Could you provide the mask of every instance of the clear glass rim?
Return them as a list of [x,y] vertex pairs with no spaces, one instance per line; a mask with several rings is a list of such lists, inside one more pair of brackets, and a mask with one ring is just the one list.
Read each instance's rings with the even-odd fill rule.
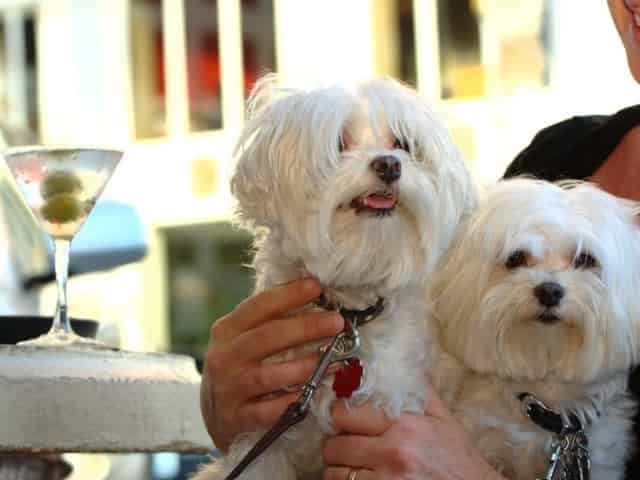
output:
[[116,154],[121,157],[125,154],[125,150],[101,145],[89,145],[61,144],[59,145],[24,145],[6,148],[0,153],[4,156],[8,156],[32,153],[53,152],[100,152]]

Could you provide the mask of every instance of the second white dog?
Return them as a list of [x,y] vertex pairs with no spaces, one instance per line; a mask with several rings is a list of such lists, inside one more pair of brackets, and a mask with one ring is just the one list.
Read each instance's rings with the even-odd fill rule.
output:
[[[460,418],[485,456],[508,478],[528,480],[545,476],[559,418],[565,426],[584,428],[592,464],[591,479],[614,480],[623,477],[625,461],[631,451],[630,422],[635,406],[626,392],[628,368],[638,361],[640,350],[640,231],[636,223],[637,208],[588,184],[558,185],[534,180],[518,179],[500,183],[481,202],[480,208],[467,223],[444,264],[434,295],[443,347],[450,356],[439,369],[439,388],[453,412]],[[523,401],[537,398],[556,413],[539,417],[537,423],[524,413]]]

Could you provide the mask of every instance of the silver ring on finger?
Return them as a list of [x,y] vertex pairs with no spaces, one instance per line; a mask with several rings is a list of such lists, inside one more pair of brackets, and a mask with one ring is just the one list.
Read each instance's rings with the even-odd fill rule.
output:
[[353,469],[351,469],[347,478],[347,480],[357,480],[357,478],[359,470]]

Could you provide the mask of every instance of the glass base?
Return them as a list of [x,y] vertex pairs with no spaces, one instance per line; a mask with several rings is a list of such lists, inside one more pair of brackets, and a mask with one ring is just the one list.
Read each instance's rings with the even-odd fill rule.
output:
[[20,342],[16,345],[45,348],[71,349],[76,350],[119,350],[118,348],[104,343],[91,338],[82,337],[72,332],[61,331],[50,332],[35,338]]

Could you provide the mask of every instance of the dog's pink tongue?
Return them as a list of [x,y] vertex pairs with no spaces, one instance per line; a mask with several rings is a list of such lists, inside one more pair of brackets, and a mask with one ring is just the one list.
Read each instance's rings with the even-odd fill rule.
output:
[[368,208],[375,209],[389,209],[395,206],[397,200],[397,196],[388,196],[373,194],[368,196],[363,199],[363,205]]

